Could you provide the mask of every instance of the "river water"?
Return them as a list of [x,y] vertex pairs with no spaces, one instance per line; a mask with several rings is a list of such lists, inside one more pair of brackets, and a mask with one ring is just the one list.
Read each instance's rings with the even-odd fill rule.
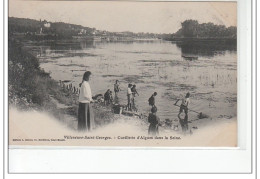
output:
[[[158,94],[156,98],[156,105],[158,109],[158,116],[163,120],[167,118],[176,121],[179,108],[173,105],[176,99],[184,96],[187,92],[191,92],[191,103],[189,108],[199,112],[203,112],[213,118],[227,118],[236,117],[237,113],[237,54],[235,45],[217,43],[213,44],[208,42],[198,43],[181,42],[176,43],[157,40],[152,42],[92,42],[67,41],[45,42],[27,42],[26,46],[36,53],[40,60],[40,65],[45,71],[50,73],[52,78],[56,80],[70,80],[73,85],[77,87],[82,80],[82,76],[85,70],[92,71],[92,78],[90,83],[93,94],[105,93],[107,89],[113,90],[113,85],[115,80],[119,80],[121,90],[118,95],[120,104],[127,104],[126,92],[128,83],[136,84],[139,95],[136,99],[137,108],[141,111],[147,113],[151,110],[148,104],[148,99],[155,90]],[[195,119],[198,114],[191,112],[189,114],[189,120]]]

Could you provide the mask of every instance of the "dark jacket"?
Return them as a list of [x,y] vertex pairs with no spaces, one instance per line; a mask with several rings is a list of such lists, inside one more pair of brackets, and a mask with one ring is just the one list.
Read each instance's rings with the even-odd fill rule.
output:
[[104,95],[104,99],[105,101],[110,100],[110,92],[108,90]]
[[155,97],[153,95],[149,98],[148,102],[150,103],[148,104],[152,106],[155,105]]
[[148,121],[150,124],[148,131],[148,134],[151,135],[158,135],[159,133],[159,129],[158,127],[160,123],[160,121],[159,117],[152,113],[150,113],[148,117]]

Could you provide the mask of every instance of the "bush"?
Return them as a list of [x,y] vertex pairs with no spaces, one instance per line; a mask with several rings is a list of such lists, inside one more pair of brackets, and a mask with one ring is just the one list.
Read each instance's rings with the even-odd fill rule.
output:
[[30,102],[37,104],[41,106],[44,105],[45,101],[48,100],[48,91],[49,83],[48,79],[50,79],[48,74],[44,73],[39,67],[39,63],[38,59],[23,49],[21,45],[14,41],[15,40],[9,39],[8,58],[8,73],[9,79],[8,83],[9,87],[9,94],[10,102],[13,102],[12,98],[17,98],[17,100],[21,100],[23,98]]

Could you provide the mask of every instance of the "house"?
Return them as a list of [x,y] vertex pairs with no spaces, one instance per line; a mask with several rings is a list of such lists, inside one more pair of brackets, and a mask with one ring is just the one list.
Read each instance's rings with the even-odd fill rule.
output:
[[47,22],[45,24],[44,22],[44,27],[49,28],[51,27],[51,24]]

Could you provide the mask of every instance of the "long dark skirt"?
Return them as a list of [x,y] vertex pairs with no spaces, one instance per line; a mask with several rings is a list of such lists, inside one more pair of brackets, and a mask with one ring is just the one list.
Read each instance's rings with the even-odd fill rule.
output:
[[88,103],[79,103],[78,116],[78,130],[83,131],[81,130],[90,131],[95,128],[94,114],[92,108],[92,104]]
[[150,124],[148,131],[148,135],[154,136],[159,135],[159,131],[158,124]]

